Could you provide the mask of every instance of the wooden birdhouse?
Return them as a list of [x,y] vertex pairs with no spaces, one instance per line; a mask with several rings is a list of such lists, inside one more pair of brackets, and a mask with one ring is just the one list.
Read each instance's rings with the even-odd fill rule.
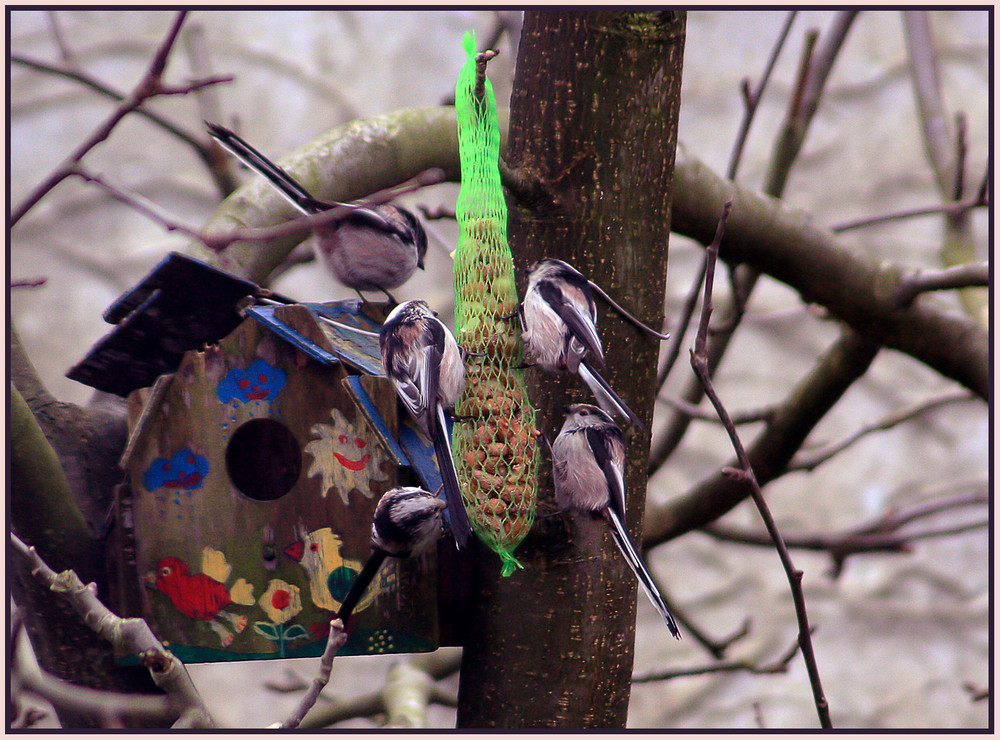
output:
[[[316,656],[323,651],[329,622],[371,550],[369,539],[374,508],[382,493],[399,484],[419,484],[434,492],[440,485],[432,450],[410,426],[399,422],[395,393],[382,371],[376,334],[380,324],[362,313],[359,301],[283,305],[261,297],[266,291],[183,255],[173,254],[104,314],[117,325],[68,376],[127,398],[129,439],[121,464],[128,477],[117,498],[119,557],[117,609],[146,619],[157,636],[185,662]],[[356,609],[342,654],[427,651],[439,645],[436,553],[417,558],[388,561]]]

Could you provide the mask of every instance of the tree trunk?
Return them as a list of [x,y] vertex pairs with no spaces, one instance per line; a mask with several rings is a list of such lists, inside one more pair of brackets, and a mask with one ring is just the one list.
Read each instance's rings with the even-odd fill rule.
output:
[[[647,325],[662,326],[685,16],[680,12],[537,11],[525,13],[511,107],[511,124],[507,163],[515,170],[515,181],[531,181],[544,195],[533,209],[512,206],[508,231],[523,294],[523,267],[547,255],[571,262]],[[610,728],[626,726],[634,645],[636,583],[599,521],[553,514],[550,468],[547,455],[540,470],[540,520],[516,554],[525,569],[501,579],[498,559],[490,553],[478,553],[460,687],[458,727],[553,728]],[[658,345],[602,304],[598,323],[608,361],[606,377],[647,425],[651,421]],[[538,370],[528,370],[528,381],[542,431],[552,440],[562,422],[561,406],[572,400],[592,400],[578,378],[543,378]],[[638,540],[644,506],[649,432],[627,429],[628,457],[626,476],[629,528]]]

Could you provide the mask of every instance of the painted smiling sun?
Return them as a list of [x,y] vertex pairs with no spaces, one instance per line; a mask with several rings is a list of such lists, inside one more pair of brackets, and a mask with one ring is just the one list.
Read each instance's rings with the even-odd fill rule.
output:
[[385,480],[389,477],[381,471],[381,465],[386,459],[379,446],[359,436],[358,432],[338,409],[331,409],[332,424],[316,424],[310,429],[314,439],[304,446],[306,451],[314,458],[307,475],[321,477],[321,493],[324,498],[331,489],[336,489],[344,503],[348,505],[348,493],[355,488],[368,498],[375,498],[368,482]]

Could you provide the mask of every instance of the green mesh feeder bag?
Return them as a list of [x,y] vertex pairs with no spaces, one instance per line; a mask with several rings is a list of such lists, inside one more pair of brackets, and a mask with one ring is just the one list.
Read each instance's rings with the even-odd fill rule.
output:
[[522,356],[519,322],[511,319],[518,307],[513,263],[506,236],[507,214],[499,172],[500,137],[493,91],[488,78],[476,98],[476,55],[474,34],[466,34],[462,43],[468,55],[456,87],[456,107],[461,163],[461,186],[456,209],[460,230],[454,265],[457,340],[472,355],[467,362],[467,388],[455,407],[456,414],[469,420],[454,426],[453,441],[458,475],[470,521],[479,538],[500,556],[505,577],[521,566],[512,554],[535,520],[537,456],[535,410],[528,399],[522,370],[518,369]]

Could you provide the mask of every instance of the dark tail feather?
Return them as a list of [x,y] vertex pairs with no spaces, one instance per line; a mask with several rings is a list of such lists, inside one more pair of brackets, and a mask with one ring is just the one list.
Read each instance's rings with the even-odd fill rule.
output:
[[381,566],[387,554],[384,550],[375,549],[354,581],[337,614],[337,618],[341,620],[346,629],[347,621]]
[[324,204],[316,200],[298,183],[282,169],[268,159],[240,137],[231,131],[217,124],[206,122],[210,133],[220,144],[250,169],[267,179],[277,190],[297,208],[304,213],[313,214],[329,209],[332,204]]
[[611,531],[616,544],[624,556],[626,561],[642,586],[648,598],[664,619],[671,633],[675,638],[680,639],[680,632],[675,621],[664,602],[651,576],[641,558],[636,547],[620,519],[612,509],[607,508],[607,518],[611,526]]
[[591,390],[600,407],[611,415],[625,417],[634,425],[645,431],[646,427],[637,416],[614,391],[601,375],[592,369],[585,360],[579,364],[578,373]]
[[472,531],[463,501],[455,466],[443,408],[438,404],[432,437],[443,484],[448,509],[450,528],[458,548],[464,548]]

